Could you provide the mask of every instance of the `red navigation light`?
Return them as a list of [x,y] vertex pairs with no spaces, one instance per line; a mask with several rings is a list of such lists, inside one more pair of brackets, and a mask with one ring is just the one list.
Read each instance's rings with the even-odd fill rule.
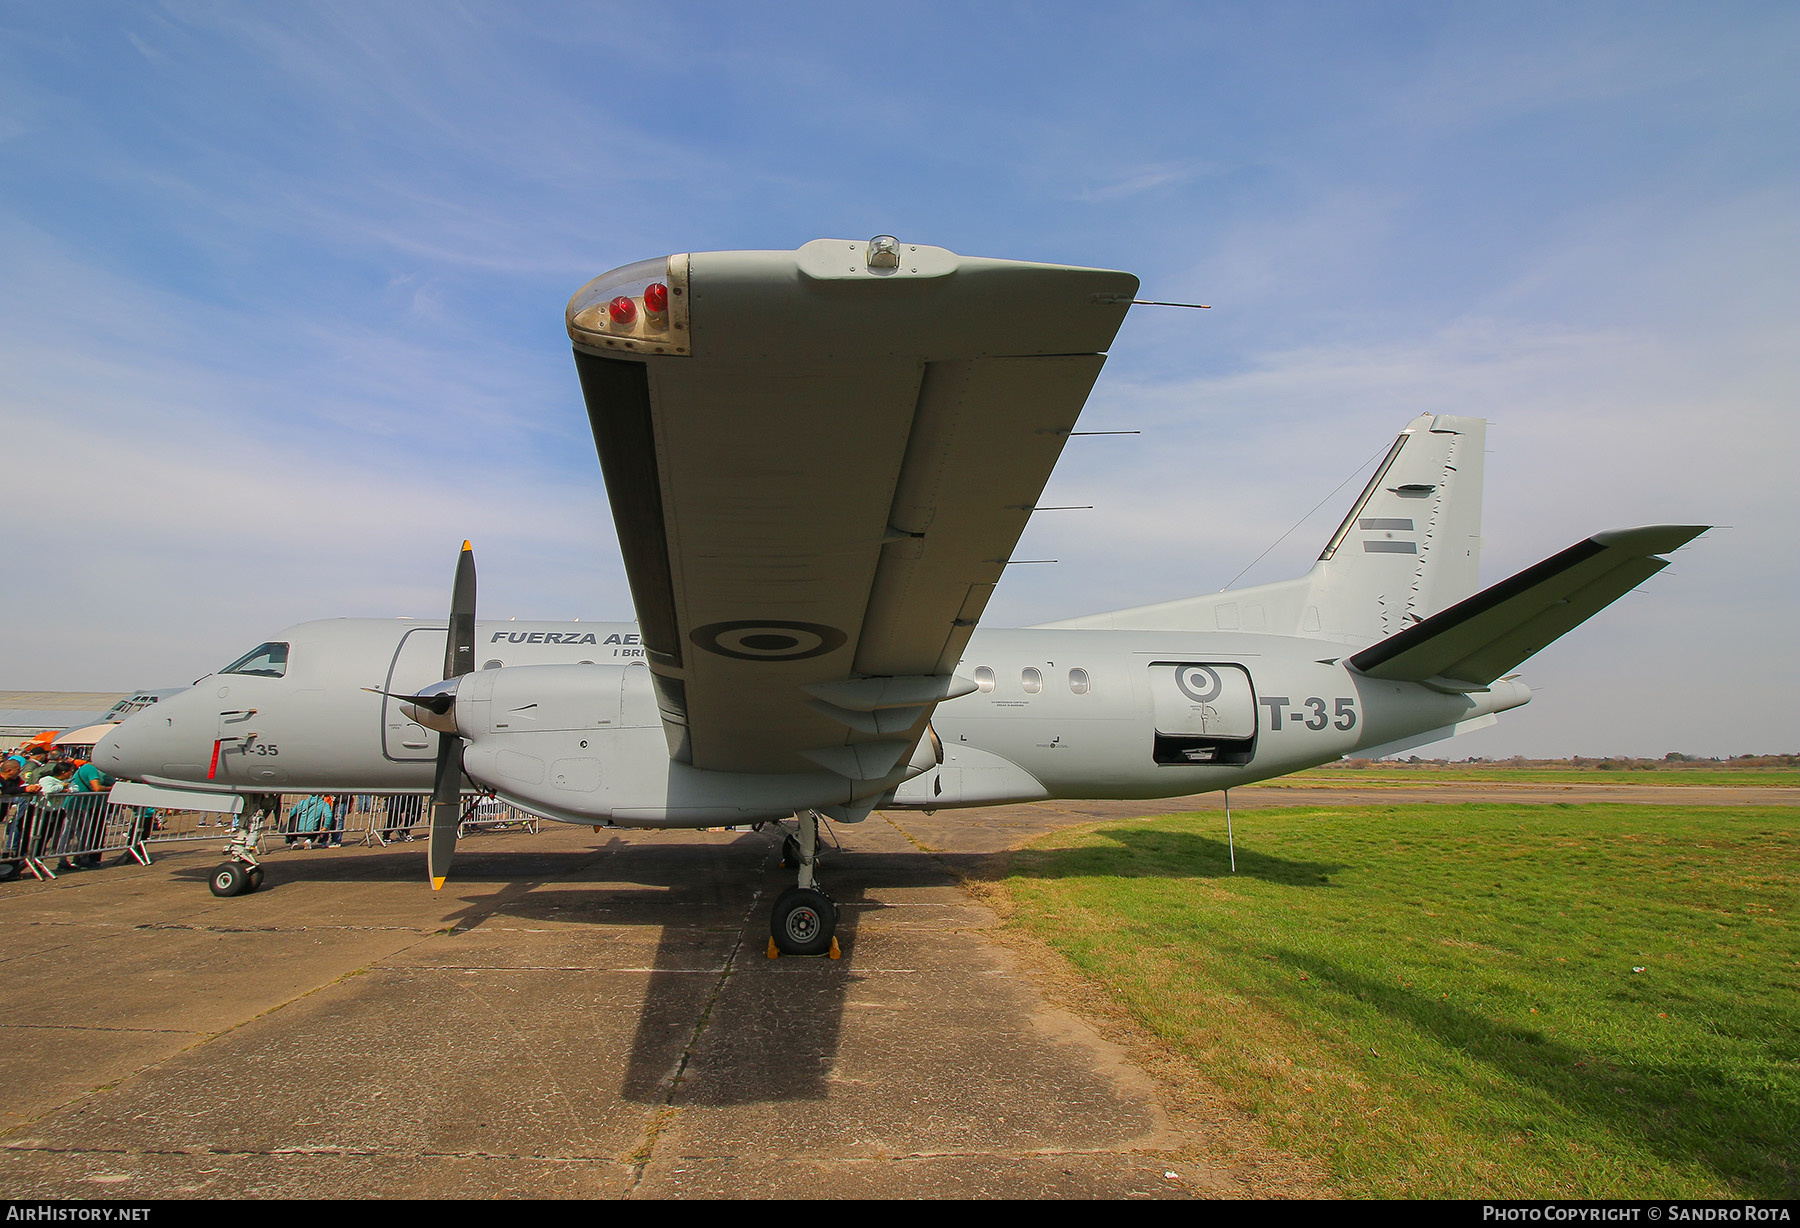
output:
[[667,311],[668,303],[668,290],[666,285],[660,282],[652,282],[646,287],[643,297],[645,307],[647,312],[656,316],[664,315]]
[[628,327],[634,322],[637,313],[635,304],[631,298],[622,295],[612,299],[608,306],[609,317],[614,325],[620,327]]

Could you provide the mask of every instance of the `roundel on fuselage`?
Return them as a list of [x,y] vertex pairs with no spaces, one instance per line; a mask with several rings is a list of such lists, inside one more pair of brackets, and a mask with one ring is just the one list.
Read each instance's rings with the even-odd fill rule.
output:
[[1206,703],[1218,698],[1223,688],[1223,683],[1217,671],[1210,667],[1201,665],[1180,666],[1175,672],[1176,685],[1184,695],[1195,702]]

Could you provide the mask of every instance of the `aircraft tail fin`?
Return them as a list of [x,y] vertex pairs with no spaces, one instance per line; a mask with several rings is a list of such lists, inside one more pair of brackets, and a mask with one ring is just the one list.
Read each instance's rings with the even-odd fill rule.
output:
[[1051,627],[1076,628],[1266,631],[1360,644],[1372,643],[1428,618],[1476,592],[1479,561],[1485,420],[1427,413],[1414,419],[1399,435],[1308,575],[1296,579],[1046,624]]
[[1348,658],[1348,665],[1375,678],[1421,682],[1451,691],[1479,691],[1665,567],[1670,560],[1656,556],[1687,544],[1708,526],[1652,526],[1599,533]]
[[1421,415],[1404,429],[1319,557],[1320,618],[1326,628],[1361,639],[1389,635],[1427,618],[1474,593],[1478,584],[1485,420],[1443,415]]

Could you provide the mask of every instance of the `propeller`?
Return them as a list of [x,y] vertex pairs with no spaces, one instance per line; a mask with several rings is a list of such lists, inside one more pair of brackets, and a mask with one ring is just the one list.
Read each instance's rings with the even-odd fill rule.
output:
[[[447,718],[453,709],[456,690],[453,680],[449,680],[451,684],[437,683],[415,695],[387,691],[376,687],[363,687],[363,691],[390,698],[439,718]],[[453,718],[449,720],[432,720],[428,718],[418,722],[432,728],[454,733]],[[408,710],[406,714],[418,721],[419,714]]]
[[[458,833],[463,756],[463,744],[453,727],[440,733],[433,792],[431,798],[427,871],[434,891],[441,889],[448,875]],[[471,544],[466,540],[461,549],[454,581],[446,645],[444,680],[446,684],[473,671],[475,645],[476,575]],[[403,697],[422,710],[441,717],[451,712],[454,701],[454,687],[441,685],[425,689],[419,696]]]

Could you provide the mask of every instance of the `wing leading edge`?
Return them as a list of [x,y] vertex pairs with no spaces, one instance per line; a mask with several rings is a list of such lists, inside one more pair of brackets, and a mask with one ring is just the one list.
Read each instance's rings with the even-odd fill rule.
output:
[[1138,283],[1129,273],[962,257],[938,248],[819,239],[793,252],[696,253],[628,267],[594,280],[570,301],[569,332],[673,756],[698,768],[738,772],[835,771],[866,796],[907,773],[935,703],[973,688],[952,674],[1088,396]]

